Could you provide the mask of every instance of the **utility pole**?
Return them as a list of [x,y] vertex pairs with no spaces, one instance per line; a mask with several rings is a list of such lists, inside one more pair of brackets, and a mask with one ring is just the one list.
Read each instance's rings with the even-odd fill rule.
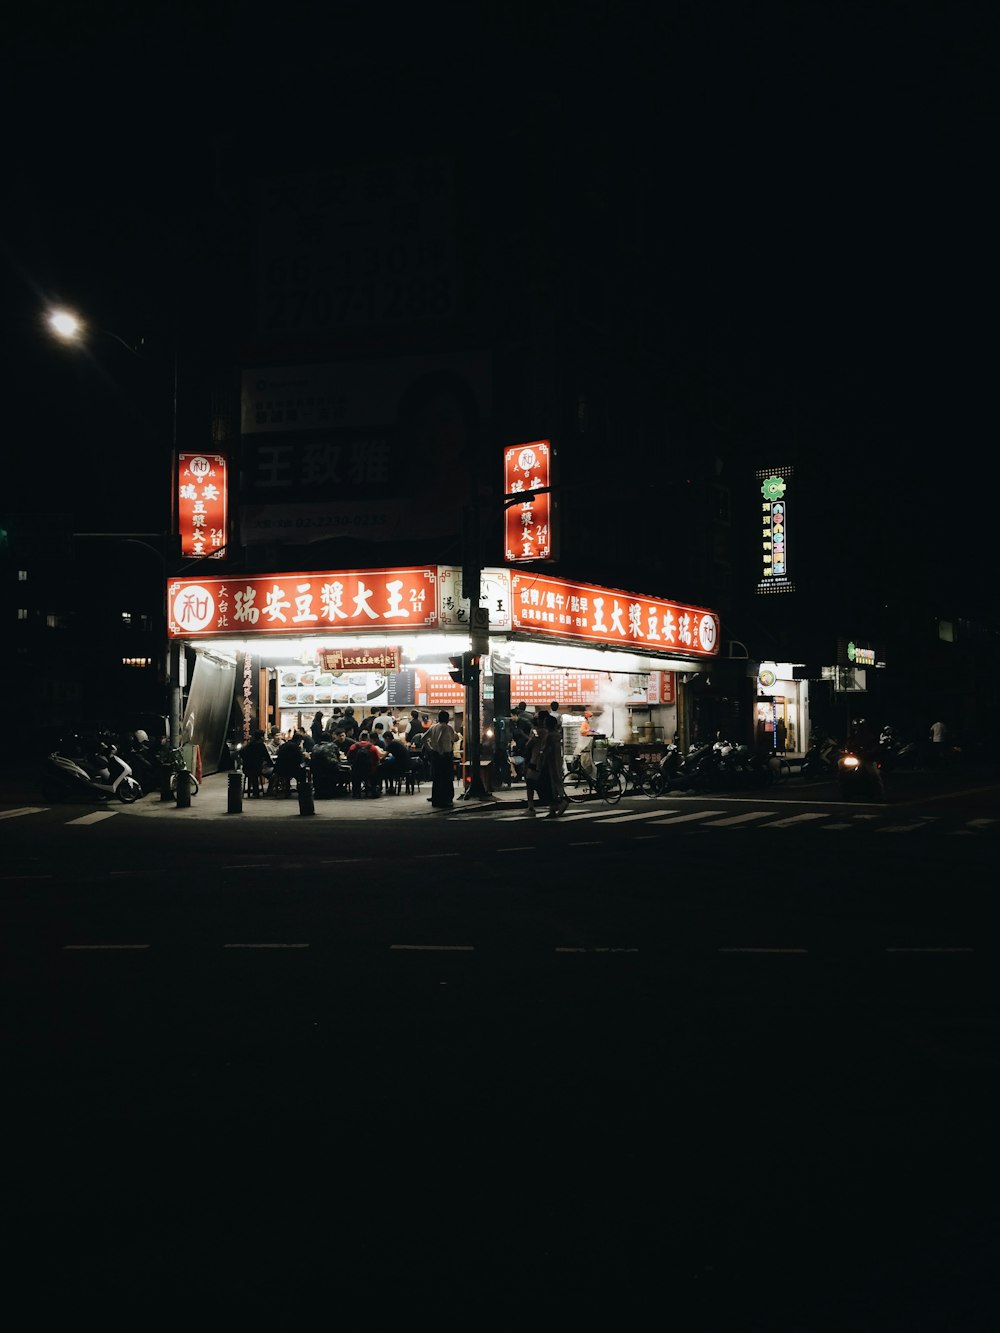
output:
[[471,653],[462,656],[468,665],[465,673],[465,719],[466,751],[470,772],[470,781],[461,799],[491,800],[483,783],[481,769],[481,655],[489,650],[488,609],[484,617],[480,608],[481,556],[477,497],[473,496],[467,505],[464,516],[463,537],[462,596],[468,599],[470,608]]

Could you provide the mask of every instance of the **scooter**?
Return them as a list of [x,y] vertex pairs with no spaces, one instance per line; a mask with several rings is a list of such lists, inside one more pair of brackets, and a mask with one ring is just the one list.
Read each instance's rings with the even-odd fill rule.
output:
[[82,754],[69,755],[57,750],[50,753],[45,761],[41,783],[43,799],[50,802],[92,800],[105,802],[114,797],[127,804],[133,803],[143,796],[142,788],[133,776],[131,767],[119,755],[116,746],[106,744],[101,747],[102,752],[89,763]]
[[800,775],[804,778],[829,778],[838,774],[838,764],[840,753],[836,742],[830,737],[814,736],[800,766]]
[[842,799],[848,801],[856,799],[874,801],[881,801],[885,799],[885,791],[880,760],[852,750],[846,750],[841,754],[837,765],[839,785]]
[[157,762],[149,742],[148,734],[141,729],[125,735],[119,736],[115,742],[118,746],[121,760],[130,767],[132,775],[139,784],[144,795],[159,790],[162,782],[162,765]]

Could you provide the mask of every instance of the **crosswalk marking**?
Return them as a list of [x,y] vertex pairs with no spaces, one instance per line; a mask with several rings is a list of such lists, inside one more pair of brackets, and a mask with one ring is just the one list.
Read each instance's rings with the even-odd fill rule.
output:
[[615,825],[631,822],[641,821],[664,820],[672,818],[675,812],[670,811],[661,811],[656,808],[637,812],[620,812],[607,819],[607,823]]
[[747,812],[743,814],[713,821],[710,827],[715,828],[725,828],[744,824],[770,817],[773,813],[773,809]]
[[770,822],[764,827],[771,828],[781,828],[788,827],[826,817],[822,812],[804,812],[799,814]]
[[[734,803],[728,803],[728,808],[691,810],[687,804],[645,803],[641,809],[595,802],[571,802],[562,816],[549,822],[554,826],[573,822],[590,826],[640,824],[651,836],[668,827],[692,824],[705,830],[755,827],[780,830],[797,829],[808,825],[832,832],[843,832],[860,828],[896,836],[931,831],[952,836],[980,837],[1000,831],[1000,820],[992,817],[969,818],[959,824],[936,816],[916,815],[901,822],[899,817],[902,812],[888,809],[881,812],[859,809],[844,812],[848,818],[838,818],[832,809],[801,810],[783,816],[781,805],[732,813]],[[49,806],[23,806],[0,810],[0,820],[27,817],[40,813],[59,813],[65,826],[94,826],[122,812],[115,808],[101,808],[67,818],[70,812],[53,812]],[[495,822],[521,821],[526,827],[534,823],[523,806],[511,806],[506,809],[483,810],[480,816]],[[424,858],[458,857],[462,852],[451,850],[421,853]],[[339,857],[326,860],[323,864],[344,863],[358,858]]]

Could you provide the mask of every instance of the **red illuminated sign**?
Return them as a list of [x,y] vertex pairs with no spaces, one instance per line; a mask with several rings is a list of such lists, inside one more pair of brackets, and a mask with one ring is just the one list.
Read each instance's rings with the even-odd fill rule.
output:
[[222,634],[249,638],[259,635],[375,631],[436,627],[436,565],[395,569],[290,573],[249,577],[182,579],[171,581],[168,586],[168,636],[172,638],[200,638]]
[[[512,562],[522,562],[551,559],[553,552],[551,493],[532,494],[540,488],[552,486],[550,441],[542,440],[529,443],[504,447],[504,488],[506,499],[505,520],[505,560]],[[511,497],[523,495],[524,499],[511,501]]]
[[706,657],[719,653],[719,618],[715,612],[640,595],[583,584],[572,583],[542,575],[513,572],[512,577],[512,622],[514,629],[608,647],[630,646],[635,649],[681,656]]
[[178,481],[177,514],[182,556],[220,558],[227,543],[227,486],[225,457],[217,454],[179,453],[178,458]]

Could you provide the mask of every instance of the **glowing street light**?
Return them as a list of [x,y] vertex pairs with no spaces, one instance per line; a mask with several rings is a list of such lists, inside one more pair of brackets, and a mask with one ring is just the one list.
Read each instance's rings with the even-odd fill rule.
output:
[[83,323],[72,311],[60,308],[49,310],[46,319],[49,327],[55,336],[64,341],[76,341],[83,336]]

